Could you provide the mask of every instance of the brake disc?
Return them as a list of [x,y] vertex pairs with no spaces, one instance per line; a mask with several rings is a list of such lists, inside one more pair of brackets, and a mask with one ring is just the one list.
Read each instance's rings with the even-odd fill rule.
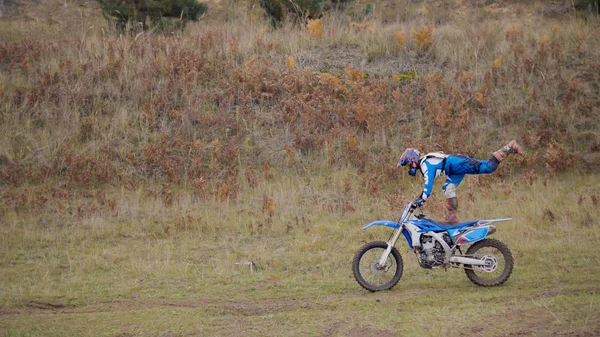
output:
[[387,272],[390,268],[391,267],[391,263],[386,263],[386,265],[383,265],[383,266],[379,264],[379,260],[375,260],[371,265],[371,268],[374,272],[381,273]]
[[497,269],[498,265],[498,261],[496,257],[491,255],[486,255],[480,258],[486,264],[484,265],[480,265],[476,266],[476,269],[480,271],[486,272],[488,273],[493,272]]

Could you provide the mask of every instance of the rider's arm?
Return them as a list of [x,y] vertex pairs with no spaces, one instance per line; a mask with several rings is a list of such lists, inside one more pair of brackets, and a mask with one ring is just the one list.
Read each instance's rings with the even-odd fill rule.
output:
[[426,160],[422,162],[420,169],[424,179],[424,187],[420,197],[424,201],[422,202],[426,201],[433,191],[434,181],[436,173],[435,167],[428,161],[430,160]]

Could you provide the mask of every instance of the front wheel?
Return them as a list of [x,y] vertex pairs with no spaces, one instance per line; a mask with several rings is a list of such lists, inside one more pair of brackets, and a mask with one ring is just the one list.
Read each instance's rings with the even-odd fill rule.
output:
[[387,250],[388,244],[385,242],[379,241],[366,244],[357,251],[354,257],[352,265],[354,277],[359,284],[364,288],[372,292],[389,289],[395,286],[402,276],[403,270],[403,263],[402,258],[398,250],[393,246],[384,266],[379,264],[382,254]]
[[513,269],[514,260],[511,252],[507,246],[499,240],[491,239],[483,239],[470,246],[466,253],[467,256],[484,260],[486,264],[481,266],[473,265],[465,265],[465,271],[468,278],[474,283],[478,285],[488,287],[500,285],[507,281],[511,274]]

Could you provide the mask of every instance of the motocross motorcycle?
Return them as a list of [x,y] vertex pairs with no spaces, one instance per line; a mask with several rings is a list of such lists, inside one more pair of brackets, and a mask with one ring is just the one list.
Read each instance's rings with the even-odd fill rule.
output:
[[[493,223],[511,220],[511,218],[486,220],[478,220],[460,223],[456,225],[442,224],[426,218],[423,214],[413,214],[418,207],[416,203],[411,202],[405,208],[398,222],[383,220],[374,221],[363,228],[365,230],[375,226],[384,226],[394,229],[387,242],[379,241],[367,243],[356,252],[352,265],[353,273],[356,280],[363,288],[373,292],[393,288],[403,275],[403,262],[401,254],[395,246],[400,236],[404,236],[409,246],[414,252],[421,267],[426,269],[445,268],[464,268],[466,275],[474,284],[487,287],[501,285],[507,281],[512,272],[514,263],[512,254],[508,247],[499,240],[486,238],[497,230]],[[464,255],[461,249],[466,245],[470,245]]]

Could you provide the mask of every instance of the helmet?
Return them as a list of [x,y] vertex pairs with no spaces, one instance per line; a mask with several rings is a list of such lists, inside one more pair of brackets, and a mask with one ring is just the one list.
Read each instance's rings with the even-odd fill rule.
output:
[[409,174],[412,176],[416,175],[416,169],[418,166],[418,162],[421,155],[420,151],[417,150],[413,148],[407,148],[403,153],[400,158],[397,166],[402,166],[409,165],[410,171],[409,169]]

